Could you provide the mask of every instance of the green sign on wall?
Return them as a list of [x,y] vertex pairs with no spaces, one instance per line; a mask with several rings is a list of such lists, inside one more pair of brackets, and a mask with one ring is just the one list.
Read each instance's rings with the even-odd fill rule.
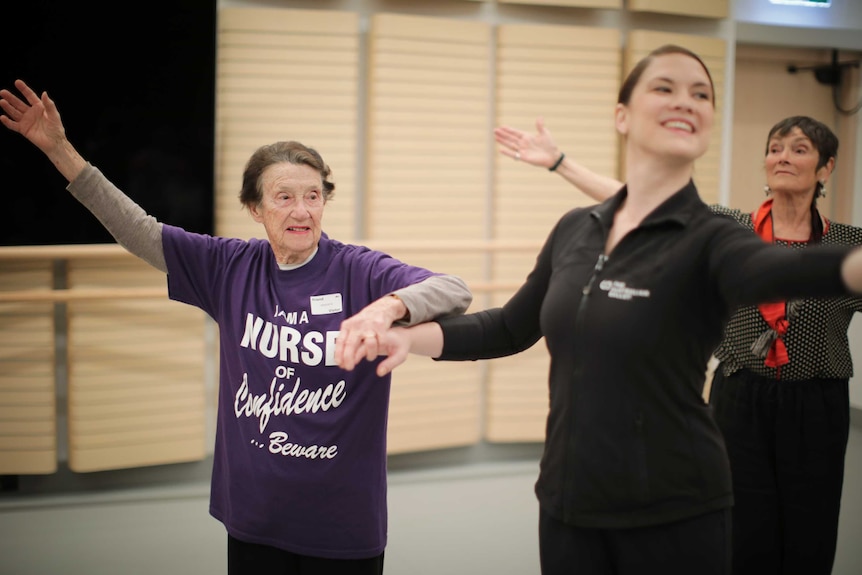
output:
[[827,7],[831,6],[831,0],[768,0],[773,4],[789,5],[804,6]]

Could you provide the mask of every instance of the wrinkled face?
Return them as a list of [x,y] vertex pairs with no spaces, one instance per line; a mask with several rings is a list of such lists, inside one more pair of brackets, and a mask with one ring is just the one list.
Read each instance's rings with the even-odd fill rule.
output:
[[325,204],[320,172],[309,166],[284,162],[272,165],[265,169],[261,176],[262,199],[259,205],[250,208],[250,212],[255,221],[263,224],[274,253],[279,263],[302,263],[314,252],[321,235],[322,218]]
[[830,159],[825,166],[818,169],[817,165],[820,159],[818,150],[813,143],[798,127],[794,127],[791,131],[784,136],[775,135],[769,140],[765,162],[767,183],[772,192],[779,193],[809,195],[813,197],[818,180],[826,181],[829,176],[834,160]]
[[618,131],[627,137],[627,145],[659,157],[691,163],[706,152],[714,119],[713,94],[708,74],[697,60],[682,54],[666,54],[657,57],[648,65],[634,89],[628,104],[617,104],[616,123]]

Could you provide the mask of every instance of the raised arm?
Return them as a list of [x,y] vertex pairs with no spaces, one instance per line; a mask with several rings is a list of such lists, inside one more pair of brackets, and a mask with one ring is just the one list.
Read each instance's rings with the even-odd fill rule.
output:
[[8,90],[0,90],[0,106],[5,114],[0,117],[0,122],[7,128],[22,135],[44,153],[58,170],[70,183],[67,189],[89,210],[95,215],[119,244],[160,271],[167,272],[161,237],[162,225],[119,190],[81,156],[68,140],[56,105],[44,91],[40,98],[24,81],[16,80],[15,86],[23,96],[23,100]]
[[557,173],[584,193],[595,200],[601,202],[613,195],[624,185],[616,179],[597,174],[581,165],[561,151],[545,126],[543,118],[538,118],[536,122],[536,134],[530,134],[518,129],[507,126],[498,127],[494,131],[495,140],[500,146],[500,153],[515,160],[551,170]]
[[5,89],[0,90],[0,107],[6,113],[0,117],[0,122],[9,129],[22,135],[44,153],[64,177],[70,182],[85,168],[86,162],[73,147],[66,137],[65,130],[55,103],[48,97],[47,92],[43,92],[40,98],[27,84],[20,80],[15,80],[15,86],[24,98],[24,101],[11,92]]

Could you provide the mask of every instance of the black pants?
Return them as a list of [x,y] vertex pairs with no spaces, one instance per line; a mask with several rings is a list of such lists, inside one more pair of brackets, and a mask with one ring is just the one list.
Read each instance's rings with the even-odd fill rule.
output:
[[719,365],[713,380],[710,399],[716,420],[724,436],[732,471],[735,505],[733,509],[733,575],[802,575],[830,575],[834,561],[844,472],[844,463],[849,431],[849,392],[847,379],[820,379],[804,381],[775,381],[743,370],[725,377]]
[[269,546],[244,542],[228,535],[228,575],[383,575],[383,554],[367,559],[348,560],[336,559],[327,559],[300,555]]
[[728,575],[730,571],[730,509],[702,515],[673,523],[630,529],[593,529],[576,527],[563,523],[540,509],[540,558],[542,575]]

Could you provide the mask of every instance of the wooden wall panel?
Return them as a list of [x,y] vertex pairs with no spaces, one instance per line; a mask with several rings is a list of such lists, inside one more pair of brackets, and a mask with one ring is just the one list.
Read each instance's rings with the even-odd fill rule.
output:
[[[0,306],[0,475],[29,474],[51,474],[57,470],[56,396],[55,385],[54,303],[2,302]],[[0,292],[33,290],[38,292],[50,290],[53,284],[52,262],[43,260],[34,262],[22,261],[4,261],[0,270]]]
[[639,11],[700,17],[721,19],[730,17],[729,0],[628,0],[628,9],[632,11]]
[[[79,472],[135,467],[203,459],[207,453],[204,368],[204,313],[196,308],[168,300],[166,295],[162,298],[127,300],[122,299],[71,301],[68,305],[69,419],[69,468]],[[76,260],[69,264],[69,287],[73,289],[165,287],[166,276],[136,258],[127,257],[116,260]]]
[[[564,26],[500,25],[498,32],[496,104],[497,116],[496,125],[509,125],[533,132],[537,116],[544,116],[561,149],[586,166],[600,173],[617,175],[617,139],[613,118],[621,66],[620,39],[618,30]],[[533,267],[540,247],[559,218],[571,208],[595,203],[555,174],[497,155],[495,162],[493,237],[498,240],[515,239],[535,242],[536,249],[498,252],[493,255],[493,281],[520,285]],[[490,367],[486,412],[486,438],[492,441],[535,441],[543,439],[548,403],[547,377],[549,360],[543,340],[530,350],[515,357],[493,361]],[[493,305],[503,305],[513,291],[509,290],[495,293]]]
[[496,0],[501,4],[516,4],[529,5],[552,6],[564,7],[587,8],[614,8],[618,9],[622,8],[623,4],[622,0]]
[[549,357],[544,340],[540,341],[528,350],[517,355],[493,360],[489,368],[490,381],[485,399],[487,414],[484,435],[487,440],[493,442],[543,442],[545,438],[545,427],[549,404],[549,390],[548,385]]
[[652,50],[664,44],[676,44],[691,50],[700,56],[710,71],[715,87],[716,108],[710,145],[706,153],[695,164],[694,179],[701,197],[708,204],[719,203],[720,188],[723,109],[725,92],[726,62],[726,41],[718,38],[640,30],[629,32],[625,56],[625,67],[626,73],[642,58]]
[[[380,13],[371,18],[369,31],[367,128],[368,132],[365,227],[368,241],[408,240],[414,242],[456,239],[467,242],[486,238],[489,147],[491,112],[491,26],[481,23]],[[422,369],[404,366],[396,373],[390,417],[390,450],[397,452],[462,445],[475,442],[479,438],[481,366],[472,362],[447,364],[416,360]],[[436,254],[400,250],[391,254],[409,263],[460,276],[470,283],[486,279],[485,255],[480,251],[459,251]]]
[[482,362],[436,362],[432,359],[418,356],[411,356],[393,374],[388,435],[388,454],[394,454],[475,444],[481,439],[480,412],[481,407],[479,382],[482,377]]
[[479,239],[485,237],[484,219],[488,158],[491,36],[488,24],[386,14],[372,16],[369,34],[368,102],[367,234],[370,239]]
[[243,169],[251,154],[260,146],[282,140],[296,140],[316,149],[330,166],[336,187],[334,199],[327,205],[323,222],[324,231],[334,238],[353,238],[357,236],[355,221],[357,168],[359,49],[359,15],[349,12],[252,8],[221,8],[219,12],[217,60],[216,228],[218,235],[242,238],[265,237],[265,231],[240,206],[238,198]]
[[[505,159],[494,150],[490,129],[503,123],[531,131],[541,115],[566,153],[594,170],[623,178],[612,114],[622,73],[652,48],[671,41],[698,51],[710,68],[717,87],[718,105],[711,149],[697,165],[696,180],[705,201],[717,201],[726,47],[722,39],[637,30],[628,34],[624,53],[618,29],[483,22],[377,13],[368,22],[366,45],[359,13],[261,8],[224,8],[219,11],[216,166],[216,231],[220,236],[262,237],[265,231],[240,208],[237,196],[245,163],[258,146],[294,138],[318,149],[332,168],[337,187],[335,200],[327,206],[324,230],[339,239],[376,245],[405,261],[464,277],[475,289],[474,310],[502,304],[523,281],[551,227],[566,210],[592,202],[554,174]],[[69,304],[69,424],[70,466],[77,472],[200,459],[205,454],[204,315],[194,308],[145,295],[138,299],[72,300]],[[394,374],[390,422],[390,454],[492,441],[542,441],[547,410],[547,354],[544,341],[518,356],[487,362],[436,362],[414,356]],[[41,334],[53,331],[53,303],[0,306],[0,368],[0,465],[22,461],[28,473],[51,473],[57,464],[53,358]],[[164,288],[164,276],[139,262],[99,258],[71,262],[70,287]],[[620,0],[497,0],[501,4],[621,8]],[[469,244],[466,249],[414,250],[410,244],[448,241]],[[663,11],[668,1],[632,0],[630,10]],[[479,245],[488,241],[521,243],[509,250]],[[40,351],[31,357],[20,344]],[[44,267],[23,275],[49,273]],[[17,460],[6,455],[17,448]]]

